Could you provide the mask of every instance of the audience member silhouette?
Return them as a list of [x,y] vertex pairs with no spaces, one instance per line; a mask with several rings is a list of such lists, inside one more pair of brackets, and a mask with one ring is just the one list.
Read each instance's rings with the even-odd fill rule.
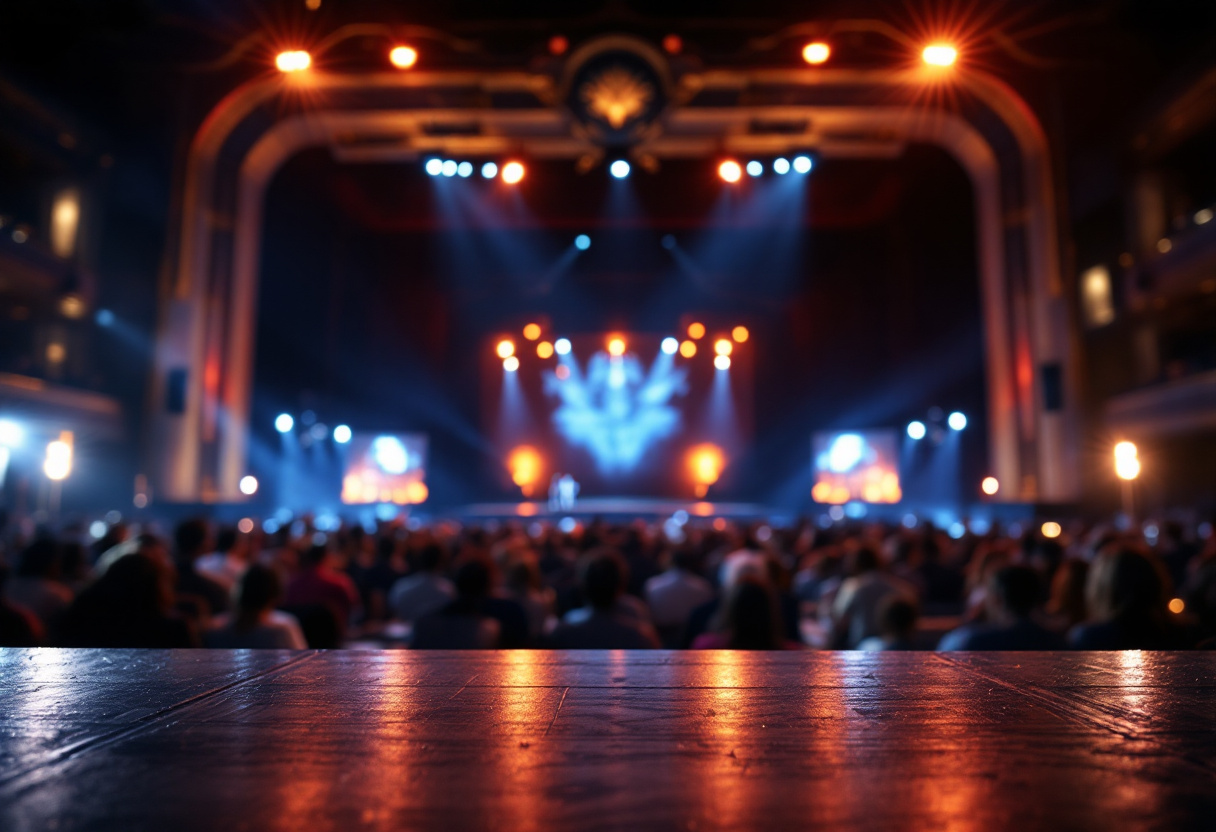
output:
[[235,610],[213,619],[213,628],[205,633],[203,638],[205,646],[219,648],[272,649],[305,649],[307,645],[298,621],[291,615],[275,609],[283,594],[281,580],[272,568],[259,564],[253,564],[247,568],[236,586]]

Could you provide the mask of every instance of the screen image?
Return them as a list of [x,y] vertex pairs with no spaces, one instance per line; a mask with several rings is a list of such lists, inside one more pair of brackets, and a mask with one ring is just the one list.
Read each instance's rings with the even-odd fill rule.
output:
[[812,467],[814,479],[812,498],[818,503],[839,504],[855,501],[870,503],[898,503],[902,496],[899,474],[896,435],[892,430],[821,432],[814,435],[812,441]]
[[511,341],[515,350],[506,356],[505,338],[488,344],[486,369],[487,427],[509,480],[524,497],[545,497],[555,482],[567,476],[577,483],[579,496],[703,497],[728,483],[731,460],[743,454],[750,429],[751,345],[731,340],[730,328],[719,334],[710,327],[696,341],[667,335],[615,333]]
[[427,447],[427,437],[422,434],[355,433],[349,443],[346,469],[343,478],[341,499],[344,504],[392,503],[402,505],[422,503],[429,494],[425,482]]

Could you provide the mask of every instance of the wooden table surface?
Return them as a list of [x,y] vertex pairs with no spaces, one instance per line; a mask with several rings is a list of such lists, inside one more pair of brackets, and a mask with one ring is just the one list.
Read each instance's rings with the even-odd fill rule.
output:
[[1216,829],[1216,655],[1206,653],[933,654],[511,651],[477,653],[62,650],[1,650],[0,655],[0,830],[222,830],[468,829],[534,830],[832,828],[915,829]]

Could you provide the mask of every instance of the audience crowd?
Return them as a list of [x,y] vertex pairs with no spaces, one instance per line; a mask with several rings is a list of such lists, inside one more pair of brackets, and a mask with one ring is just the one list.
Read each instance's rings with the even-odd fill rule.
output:
[[1174,522],[1135,531],[1079,524],[1053,540],[1031,532],[1016,537],[999,528],[955,539],[930,525],[841,524],[824,529],[807,523],[787,528],[705,521],[614,524],[598,520],[566,530],[545,522],[415,525],[389,521],[372,530],[356,525],[320,532],[307,516],[274,533],[241,532],[200,519],[182,521],[168,535],[115,522],[87,546],[73,530],[8,535],[0,552],[0,646],[306,648],[409,646],[418,649],[525,648],[596,649],[811,649],[907,650],[1191,649],[1216,646],[1216,538],[1208,525],[1188,529]]

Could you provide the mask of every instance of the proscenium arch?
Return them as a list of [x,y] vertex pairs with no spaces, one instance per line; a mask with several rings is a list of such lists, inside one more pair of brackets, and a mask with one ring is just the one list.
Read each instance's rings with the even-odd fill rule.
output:
[[[309,146],[340,146],[343,135],[399,137],[399,143],[376,144],[376,158],[412,159],[429,153],[577,158],[600,150],[570,132],[571,117],[556,106],[558,83],[550,76],[525,73],[412,72],[347,75],[316,73],[250,82],[231,93],[207,117],[191,144],[184,183],[177,275],[165,297],[153,379],[157,405],[152,436],[162,466],[155,477],[160,499],[179,502],[242,500],[238,485],[246,471],[263,202],[268,181],[289,158]],[[923,73],[816,69],[712,71],[679,79],[694,91],[781,87],[811,94],[831,90],[824,103],[765,104],[713,107],[676,103],[664,117],[664,129],[637,149],[658,157],[784,152],[811,147],[824,156],[889,155],[910,141],[934,144],[949,153],[969,175],[973,190],[986,352],[991,470],[1007,500],[1070,501],[1079,495],[1075,458],[1075,400],[1065,301],[1061,290],[1050,157],[1044,133],[1028,106],[1006,86],[990,76],[960,68],[951,79],[952,88],[980,103],[1006,134],[994,137],[961,115],[914,102],[927,81]],[[1064,408],[1049,412],[1034,380],[1040,369],[1050,364],[1064,372]],[[421,90],[475,97],[476,103],[446,107],[404,106],[388,98]],[[815,133],[798,136],[750,135],[749,123],[800,119],[814,126]],[[478,122],[483,132],[472,136],[430,136],[424,124],[445,121]],[[164,406],[170,374],[185,370],[184,407],[173,414]],[[298,94],[300,84],[308,89],[310,107],[268,116],[267,107]],[[498,94],[534,95],[537,107],[495,108],[492,99]],[[373,106],[347,107],[343,95],[387,99]],[[870,103],[896,100],[909,93],[914,103]],[[861,100],[841,102],[841,90]]]

